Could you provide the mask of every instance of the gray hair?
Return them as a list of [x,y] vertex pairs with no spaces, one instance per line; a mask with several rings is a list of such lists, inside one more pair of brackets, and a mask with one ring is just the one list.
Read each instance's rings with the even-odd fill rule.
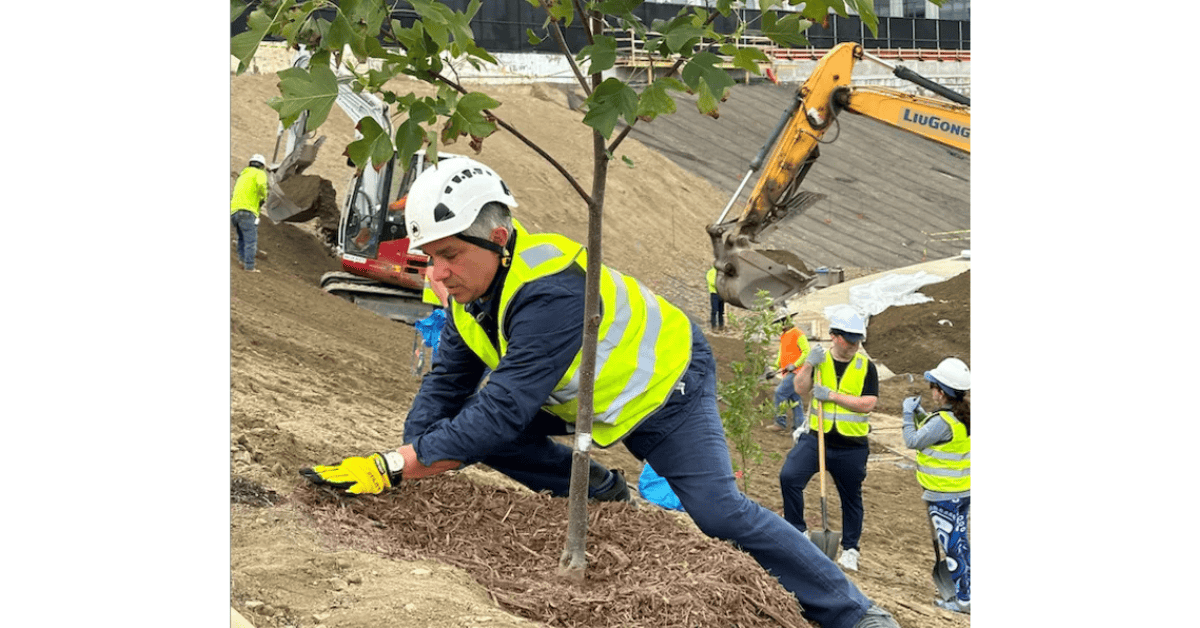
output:
[[505,204],[498,202],[489,202],[483,206],[471,226],[464,230],[461,235],[471,236],[486,240],[490,239],[492,230],[497,227],[504,227],[511,236],[513,231],[511,211]]

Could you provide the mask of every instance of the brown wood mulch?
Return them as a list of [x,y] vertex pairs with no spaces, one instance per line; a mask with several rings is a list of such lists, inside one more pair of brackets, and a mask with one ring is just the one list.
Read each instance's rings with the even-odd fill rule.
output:
[[303,486],[291,498],[310,513],[319,532],[342,545],[403,560],[438,560],[469,572],[505,611],[548,626],[602,628],[732,626],[747,628],[761,626],[808,627],[794,598],[747,554],[728,543],[707,537],[675,515],[655,507],[593,502],[589,506],[587,569],[584,582],[579,585],[559,575],[559,560],[566,543],[568,499],[478,484],[454,473],[415,481],[377,496],[346,496],[326,488]]

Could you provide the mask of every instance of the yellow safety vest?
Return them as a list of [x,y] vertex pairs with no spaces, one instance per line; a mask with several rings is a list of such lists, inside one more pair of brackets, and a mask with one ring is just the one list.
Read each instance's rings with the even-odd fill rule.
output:
[[436,292],[432,289],[430,281],[427,274],[424,279],[424,287],[422,301],[425,303],[433,305],[441,308],[443,305]]
[[250,211],[258,217],[260,204],[268,196],[268,182],[266,172],[262,169],[256,167],[248,166],[241,171],[235,184],[231,199],[231,215],[240,210]]
[[[843,407],[831,401],[820,402],[814,399],[810,409],[810,424],[813,430],[818,430],[818,406],[823,410],[825,431],[828,433],[836,427],[837,432],[848,437],[866,437],[869,431],[868,414],[856,412]],[[839,382],[837,378],[832,353],[826,351],[824,359],[817,368],[820,375],[820,383],[832,391],[855,396],[861,395],[868,370],[868,359],[862,354],[858,352],[847,366]]]
[[706,277],[708,288],[709,293],[717,293],[716,284],[716,274],[717,272],[715,267],[710,267],[709,271],[706,273]]
[[917,452],[917,478],[920,484],[928,490],[947,493],[965,492],[970,490],[970,438],[964,424],[948,411],[943,410],[918,420],[917,428],[921,427],[933,416],[940,415],[951,428],[953,436],[950,441],[928,447]]
[[[650,414],[662,406],[679,383],[691,360],[691,324],[685,314],[672,304],[652,293],[633,278],[603,266],[600,284],[601,318],[597,340],[594,394],[593,439],[600,447],[606,447],[620,440]],[[483,327],[457,301],[451,300],[451,312],[456,326],[467,345],[491,370],[496,368],[509,347],[504,332],[508,305],[512,297],[526,283],[561,272],[574,264],[586,269],[587,252],[583,246],[561,235],[528,233],[514,220],[516,243],[511,265],[502,287],[498,309],[499,349],[492,344]],[[570,424],[575,421],[578,408],[579,370],[582,354],[581,348],[543,407]]]

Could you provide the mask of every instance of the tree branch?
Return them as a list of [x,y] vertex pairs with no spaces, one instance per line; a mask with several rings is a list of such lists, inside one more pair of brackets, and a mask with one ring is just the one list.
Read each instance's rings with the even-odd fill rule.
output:
[[[632,125],[626,125],[619,134],[608,147],[608,153],[614,154],[619,145],[628,135],[632,130]],[[663,78],[671,77],[686,60],[682,57],[678,59],[664,75]],[[709,15],[703,26],[707,27],[713,22],[719,13],[713,10]],[[653,77],[651,73],[651,81],[653,81]]]

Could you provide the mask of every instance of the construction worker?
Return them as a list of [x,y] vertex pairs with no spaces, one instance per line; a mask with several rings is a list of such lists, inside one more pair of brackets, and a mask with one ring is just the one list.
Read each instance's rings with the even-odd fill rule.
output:
[[237,234],[237,248],[238,258],[244,269],[251,272],[258,272],[255,267],[255,260],[257,252],[257,230],[260,208],[268,195],[268,183],[265,168],[265,158],[260,154],[255,154],[250,159],[247,167],[241,171],[235,183],[231,200],[231,223]]
[[[444,161],[419,175],[409,193],[407,220],[412,243],[430,257],[429,273],[447,287],[451,311],[432,370],[426,374],[406,419],[402,447],[300,471],[308,479],[356,493],[377,493],[405,479],[421,478],[475,463],[485,464],[536,491],[567,496],[573,449],[549,437],[574,432],[583,338],[587,251],[579,244],[557,234],[527,232],[509,213],[518,204],[501,178],[489,167],[468,157]],[[584,447],[621,444],[665,478],[688,514],[707,535],[736,542],[796,596],[804,615],[828,628],[898,627],[891,615],[875,605],[821,552],[778,515],[746,497],[737,488],[716,398],[716,367],[712,352],[701,331],[683,312],[633,279],[603,266],[598,279],[601,301],[597,343],[592,433],[574,435]],[[629,492],[622,475],[591,462],[589,496],[599,500],[628,501]]]
[[961,359],[947,357],[934,369],[923,374],[930,385],[930,398],[935,411],[928,415],[922,407],[920,396],[904,399],[902,434],[906,447],[917,450],[917,480],[925,490],[923,496],[940,545],[943,549],[956,591],[955,599],[935,601],[939,607],[958,612],[970,614],[970,555],[967,531],[967,522],[970,504],[970,401],[965,397],[971,386],[970,370]]
[[794,377],[795,392],[803,396],[811,395],[808,433],[799,434],[780,471],[780,479],[785,519],[802,532],[806,531],[803,493],[808,481],[819,471],[817,428],[823,421],[825,448],[825,466],[833,479],[839,494],[843,517],[841,553],[837,563],[847,570],[857,571],[860,554],[859,543],[863,526],[863,504],[861,488],[867,474],[869,414],[877,404],[879,387],[877,369],[873,362],[858,350],[867,333],[864,317],[848,308],[842,308],[830,318],[831,347],[827,352],[820,344],[813,348]]
[[715,267],[710,267],[706,275],[706,279],[710,298],[710,329],[715,332],[719,331],[723,333],[725,325],[725,303],[717,291],[716,284],[717,271]]
[[799,428],[804,414],[804,400],[795,390],[794,384],[795,372],[803,363],[810,351],[810,346],[806,335],[799,330],[791,316],[786,316],[787,326],[781,336],[779,353],[776,361],[777,373],[784,375],[774,393],[774,402],[776,410],[776,416],[773,424],[766,427],[768,431],[780,432],[789,430],[787,412],[781,408],[784,403],[789,401],[796,404],[792,409],[792,423]]

